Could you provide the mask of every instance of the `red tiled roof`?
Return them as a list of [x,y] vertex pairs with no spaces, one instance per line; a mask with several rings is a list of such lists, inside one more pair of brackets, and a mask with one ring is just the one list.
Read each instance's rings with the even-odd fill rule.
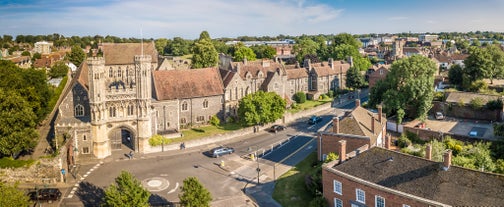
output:
[[154,71],[153,74],[154,88],[157,100],[168,100],[189,98],[213,96],[223,94],[224,88],[220,74],[217,68],[204,68],[202,69],[170,70],[166,70]]
[[287,79],[293,79],[306,78],[308,77],[308,73],[305,68],[297,68],[293,69],[287,69],[286,71],[287,75]]
[[246,79],[246,76],[247,72],[251,74],[253,78],[256,78],[259,73],[260,70],[264,76],[264,78],[267,74],[267,72],[276,72],[278,68],[279,70],[280,68],[282,74],[285,74],[285,70],[283,65],[277,62],[275,62],[268,60],[260,60],[256,61],[249,61],[245,63],[241,62],[236,62],[230,63],[234,66],[232,67],[235,68],[240,67],[239,72],[240,76],[242,79]]
[[311,64],[312,68],[314,69],[318,76],[327,76],[340,74],[340,72],[344,74],[345,74],[348,69],[350,68],[350,64],[346,63],[344,63],[341,61],[334,61],[333,63],[334,65],[332,69],[327,62]]

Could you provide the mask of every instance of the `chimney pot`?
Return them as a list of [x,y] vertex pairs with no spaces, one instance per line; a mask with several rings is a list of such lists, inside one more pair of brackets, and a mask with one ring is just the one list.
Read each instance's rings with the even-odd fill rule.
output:
[[452,154],[452,150],[447,150],[444,155],[444,164],[443,168],[445,171],[448,170],[451,165]]
[[355,102],[356,107],[359,107],[360,105],[360,99],[356,99]]
[[386,135],[385,138],[385,147],[386,149],[390,149],[391,147],[391,139],[390,135]]
[[341,140],[337,143],[339,143],[339,149],[338,154],[339,152],[340,163],[344,162],[346,159],[346,140]]
[[429,143],[426,147],[426,159],[431,160],[432,160],[432,147]]
[[382,111],[382,107],[380,104],[377,108],[378,112],[378,120],[381,124],[382,122],[382,117],[383,115]]
[[335,117],[333,120],[333,132],[337,134],[341,133],[339,131],[339,117]]

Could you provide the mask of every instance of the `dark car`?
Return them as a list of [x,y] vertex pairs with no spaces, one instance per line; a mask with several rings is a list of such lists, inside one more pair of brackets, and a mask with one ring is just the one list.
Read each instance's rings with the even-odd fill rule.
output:
[[318,123],[322,121],[322,117],[318,116],[317,116],[313,115],[315,116],[310,117],[308,123],[310,124],[314,124]]
[[275,133],[279,131],[282,131],[286,129],[286,127],[281,125],[274,125],[268,130],[271,132],[275,132]]
[[62,194],[60,190],[56,188],[42,188],[44,189],[39,189],[35,191],[30,192],[29,195],[30,199],[34,201],[49,201],[47,202],[57,201],[61,198]]
[[215,158],[218,157],[222,156],[223,155],[230,154],[234,153],[235,150],[233,148],[229,147],[219,147],[212,149],[210,152],[211,156]]

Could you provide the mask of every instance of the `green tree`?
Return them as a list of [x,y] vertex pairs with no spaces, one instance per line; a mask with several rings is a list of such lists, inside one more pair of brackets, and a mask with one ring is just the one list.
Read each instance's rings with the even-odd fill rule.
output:
[[257,58],[260,59],[271,59],[275,57],[276,53],[276,49],[268,45],[255,45],[250,47],[254,52],[255,53]]
[[404,58],[394,62],[391,67],[391,69],[384,81],[379,81],[378,88],[377,90],[371,90],[370,104],[377,104],[383,101],[384,107],[388,114],[392,114],[396,112],[400,109],[403,109],[409,117],[424,119],[426,118],[428,112],[432,106],[432,102],[434,91],[433,87],[434,83],[434,75],[437,70],[435,63],[431,60],[425,57],[416,55],[408,58]]
[[0,154],[5,155],[12,156],[16,153],[20,152],[24,150],[29,150],[35,147],[38,139],[38,135],[35,129],[36,124],[35,120],[37,118],[29,104],[26,100],[22,98],[19,94],[11,90],[5,90],[0,87]]
[[301,37],[303,38],[299,39],[297,43],[293,46],[293,50],[296,55],[296,58],[298,62],[303,63],[304,59],[303,58],[307,55],[316,55],[319,48],[319,46],[316,42],[311,39],[310,39],[307,37]]
[[80,46],[76,45],[71,48],[71,52],[67,55],[68,60],[77,66],[80,66],[83,61],[84,61],[86,57],[86,53],[84,52]]
[[33,54],[32,58],[32,62],[33,62],[38,59],[41,59],[41,54],[37,52]]
[[355,67],[352,67],[347,71],[346,76],[346,87],[356,89],[364,87],[366,84],[365,80],[363,75],[361,74],[359,69]]
[[295,99],[296,103],[300,104],[306,102],[306,94],[304,92],[300,91],[298,92],[296,92],[294,96],[294,101]]
[[13,207],[26,206],[30,206],[30,202],[29,197],[25,195],[23,191],[17,189],[16,186],[13,186],[0,182],[0,206],[5,207]]
[[186,177],[188,178],[184,179],[183,184],[181,188],[181,194],[179,194],[179,198],[182,205],[186,207],[209,207],[212,200],[212,197],[210,193],[199,181],[196,177]]
[[252,49],[248,47],[246,47],[243,43],[239,42],[241,43],[236,44],[234,49],[233,60],[239,62],[244,60],[244,59],[252,61],[256,60],[256,55]]
[[490,67],[487,71],[486,78],[490,78],[490,84],[493,84],[493,80],[497,78],[502,78],[504,75],[504,53],[500,47],[496,45],[491,45],[486,48],[486,49],[489,53],[490,54],[492,63]]
[[467,74],[470,79],[468,79],[472,82],[476,80],[480,80],[486,77],[487,77],[490,72],[489,70],[492,68],[492,57],[490,53],[484,48],[474,47],[470,47],[469,50],[469,55],[465,61],[464,59],[465,69],[464,67],[465,74]]
[[157,50],[159,55],[164,55],[165,50],[165,46],[166,47],[168,43],[168,39],[164,38],[160,38],[155,40],[155,44],[156,50]]
[[29,51],[24,51],[20,54],[23,56],[27,56],[30,57],[31,55]]
[[248,95],[241,99],[239,103],[238,113],[241,123],[248,126],[263,123],[270,123],[275,121],[283,116],[285,110],[286,104],[285,100],[283,99],[277,94],[273,92],[267,92],[260,91]]
[[462,67],[460,65],[456,64],[455,64],[451,66],[448,73],[448,78],[451,84],[460,85],[463,83],[463,75],[464,71]]
[[149,202],[150,192],[143,188],[141,182],[135,178],[132,174],[126,171],[122,171],[119,176],[115,178],[115,184],[110,185],[105,191],[102,205],[106,207],[132,206],[139,207],[149,207]]
[[48,75],[52,78],[63,77],[66,75],[67,75],[69,68],[63,61],[58,61],[53,65],[49,71]]
[[215,48],[209,35],[208,32],[204,31],[200,34],[200,38],[194,43],[193,49],[192,47],[193,52],[192,61],[192,68],[202,68],[213,67],[217,65],[219,59],[217,51]]
[[337,45],[335,46],[346,44],[346,45],[350,45],[356,48],[358,48],[362,47],[362,43],[357,39],[352,36],[351,34],[345,33],[341,33],[337,35],[336,35],[333,40],[333,45]]
[[226,45],[224,41],[216,40],[212,40],[212,42],[218,53],[229,54],[230,54],[230,52],[231,46],[227,45]]
[[175,38],[171,41],[168,41],[168,42],[165,48],[164,54],[166,54],[176,56],[181,56],[185,55],[190,54],[190,48],[191,42],[180,37],[173,37]]

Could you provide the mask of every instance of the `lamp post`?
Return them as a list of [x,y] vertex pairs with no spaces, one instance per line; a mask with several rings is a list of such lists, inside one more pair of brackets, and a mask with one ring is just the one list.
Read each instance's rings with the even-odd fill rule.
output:
[[259,149],[259,146],[256,146],[255,156],[257,164],[257,169],[256,167],[257,175],[257,184],[260,184],[260,172],[261,170],[259,164],[259,160],[258,153],[257,153]]

